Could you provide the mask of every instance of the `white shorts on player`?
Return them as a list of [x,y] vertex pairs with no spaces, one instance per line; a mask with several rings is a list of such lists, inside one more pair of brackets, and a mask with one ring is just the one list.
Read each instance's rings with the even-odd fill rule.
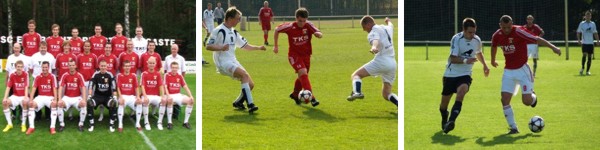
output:
[[168,96],[172,99],[173,103],[174,104],[178,104],[176,105],[182,106],[184,98],[189,98],[188,96],[180,94],[171,94]]
[[122,95],[124,102],[124,106],[126,106],[130,108],[135,110],[135,106],[136,98],[134,95]]
[[9,101],[10,105],[10,109],[12,110],[15,110],[16,108],[16,106],[22,106],[22,101],[23,103],[24,96],[17,96],[11,95],[13,96],[8,97],[8,99],[10,102]]
[[37,104],[37,108],[35,110],[36,112],[40,111],[43,107],[51,108],[51,104],[53,99],[54,101],[54,97],[50,96],[38,96],[36,97],[35,97],[33,101]]
[[206,26],[207,30],[211,32],[215,29],[214,23],[207,23]]
[[395,80],[395,77],[397,72],[396,67],[397,69],[397,64],[394,57],[375,57],[375,58],[366,64],[362,66],[371,76],[380,76],[382,77],[382,81],[388,83],[392,84]]
[[215,63],[217,70],[218,73],[231,77],[231,78],[237,80],[241,80],[239,79],[234,77],[234,73],[237,68],[246,69],[236,60],[226,60],[224,61],[218,61]]
[[[162,99],[160,96],[156,95],[147,95],[148,100],[148,104],[149,104],[153,105],[157,107],[161,105],[160,104]],[[143,96],[142,99],[145,99]]]
[[64,103],[65,104],[64,111],[70,110],[68,109],[72,107],[73,107],[77,109],[79,112],[80,110],[79,105],[81,100],[83,99],[80,97],[75,97],[63,96],[63,98],[61,99]]
[[504,69],[504,71],[502,79],[502,92],[513,93],[513,94],[518,92],[517,85],[518,87],[519,85],[522,90],[522,94],[529,94],[533,93],[534,85],[534,81],[530,67],[526,64],[521,67],[522,68],[514,69]]
[[90,81],[88,80],[89,81],[84,81],[84,86],[87,88],[89,85]]
[[528,53],[528,57],[531,58],[538,59],[539,57],[539,55],[538,44],[527,44]]

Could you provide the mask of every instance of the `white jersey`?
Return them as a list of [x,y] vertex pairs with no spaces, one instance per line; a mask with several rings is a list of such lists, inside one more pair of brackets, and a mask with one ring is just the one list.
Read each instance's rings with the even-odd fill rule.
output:
[[132,38],[134,48],[133,51],[134,52],[141,58],[141,56],[142,54],[147,52],[147,47],[148,43],[147,39],[143,38],[139,39],[137,37],[133,37],[135,38]]
[[214,26],[214,14],[213,10],[209,10],[207,9],[205,10],[204,10],[202,18],[204,23],[208,26]]
[[578,33],[582,33],[582,43],[585,44],[594,44],[594,39],[593,34],[596,33],[597,33],[595,22],[591,21],[587,22],[588,21],[582,21],[579,25],[577,31]]
[[375,56],[375,60],[379,57],[393,57],[395,56],[395,52],[393,42],[393,28],[392,26],[382,25],[374,25],[368,35],[368,39],[370,44],[372,45],[374,40],[378,40],[379,41],[379,45],[378,47],[379,51]]
[[51,54],[47,52],[43,55],[42,56],[41,52],[38,52],[31,56],[31,66],[33,69],[32,77],[34,78],[42,73],[42,62],[46,61],[49,62],[49,72],[52,72],[53,69],[55,69],[55,64],[56,60],[54,56]]
[[185,72],[186,69],[185,64],[185,59],[180,55],[178,55],[175,57],[174,58],[172,54],[171,55],[167,55],[165,58],[165,63],[163,64],[163,68],[166,69],[167,72],[171,72],[171,66],[170,64],[175,61],[179,64],[179,68],[178,73],[181,74],[183,73],[181,72]]
[[27,71],[26,72],[30,69],[30,64],[31,62],[30,57],[23,55],[25,54],[20,54],[19,56],[15,56],[15,54],[11,54],[7,59],[6,65],[6,69],[8,73],[9,74],[14,73],[16,70],[15,65],[18,60],[19,60],[23,61],[24,65],[23,71]]
[[214,44],[219,45],[229,45],[229,49],[226,51],[213,51],[213,56],[214,62],[216,66],[220,66],[221,63],[228,61],[237,61],[235,54],[236,47],[241,48],[248,44],[247,40],[243,37],[233,28],[228,28],[223,24],[221,24],[211,32],[211,36],[210,36],[208,44],[210,45]]
[[[477,53],[481,53],[482,43],[480,38],[476,34],[473,39],[469,40],[464,38],[463,31],[453,36],[451,43],[451,48],[450,55],[459,57],[463,59],[470,58],[475,58]],[[445,72],[443,77],[456,77],[468,75],[472,75],[472,70],[473,64],[455,64],[451,63],[450,58],[449,58],[447,63]]]

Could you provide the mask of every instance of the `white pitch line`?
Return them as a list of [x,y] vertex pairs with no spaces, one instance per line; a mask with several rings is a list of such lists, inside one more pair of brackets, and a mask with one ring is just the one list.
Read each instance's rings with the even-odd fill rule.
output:
[[[153,150],[157,150],[157,149],[147,136],[142,132],[144,131],[137,131],[137,129],[135,129],[143,138],[146,144]],[[131,122],[135,124],[135,122],[132,118],[131,120],[131,117],[127,116],[128,117]],[[123,117],[127,117],[125,116],[123,116]]]

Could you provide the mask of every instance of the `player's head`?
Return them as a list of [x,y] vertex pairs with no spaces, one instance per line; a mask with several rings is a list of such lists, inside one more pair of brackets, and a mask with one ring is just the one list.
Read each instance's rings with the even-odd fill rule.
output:
[[212,3],[208,3],[207,6],[208,10],[211,10],[212,8]]
[[177,55],[179,48],[177,44],[172,44],[171,47],[171,54],[173,55]]
[[49,62],[47,61],[43,61],[41,65],[43,75],[44,74],[48,74],[49,72],[49,67],[50,69]]
[[584,18],[586,21],[590,21],[592,16],[591,10],[589,10],[585,12],[585,14]]
[[102,31],[102,28],[100,24],[98,22],[94,27],[95,36],[96,35],[101,35]]
[[500,19],[500,24],[499,22],[500,28],[503,32],[505,34],[511,34],[509,33],[513,30],[512,29],[513,22],[511,17],[507,15],[503,15]]
[[149,52],[154,52],[156,47],[156,43],[153,41],[148,41],[148,43],[147,47]]
[[41,54],[46,54],[47,50],[47,45],[46,41],[40,41],[39,49]]
[[27,27],[29,32],[35,32],[36,24],[35,20],[31,19],[27,22]]
[[64,41],[62,47],[63,45],[63,51],[66,55],[67,54],[69,53],[71,48],[71,44],[70,40],[66,40],[68,41]]
[[526,19],[527,19],[526,22],[527,20],[527,24],[532,25],[534,20],[534,17],[532,15],[528,15]]
[[141,26],[137,26],[135,30],[136,36],[142,37],[143,32],[143,28]]
[[264,1],[263,4],[264,7],[268,7],[269,6],[269,2],[268,1]]
[[51,27],[51,29],[53,36],[59,36],[60,26],[57,24],[53,24]]
[[361,25],[363,29],[363,31],[370,32],[372,28],[375,24],[375,21],[371,16],[367,15],[365,17],[364,15],[362,19],[361,20]]
[[131,64],[129,60],[125,60],[122,65],[124,66],[122,66],[125,74],[129,74],[130,72],[130,70],[131,66],[130,66]]
[[153,72],[156,64],[156,58],[153,56],[152,56],[148,59],[147,63],[148,65],[148,69]]
[[242,14],[236,7],[231,7],[227,9],[225,13],[225,22],[228,27],[235,27],[240,21]]
[[303,7],[300,8],[295,11],[295,14],[296,22],[299,27],[303,27],[306,22],[308,18],[308,16],[309,14],[307,9]]
[[127,45],[127,51],[130,52],[132,51],[134,46],[133,45],[133,41],[132,40],[128,40]]
[[71,31],[72,36],[73,38],[78,37],[79,32],[77,27],[73,27]]
[[105,55],[108,56],[111,54],[112,50],[112,48],[110,44],[108,42],[105,47]]
[[99,68],[101,73],[106,73],[107,69],[107,64],[106,60],[102,59],[104,60],[100,60],[99,64]]
[[84,47],[84,53],[89,53],[91,49],[91,42],[88,40],[87,39],[84,43],[83,49]]
[[175,61],[174,61],[170,64],[171,68],[171,72],[174,73],[178,73],[179,68],[179,64]]
[[217,7],[221,7],[221,2],[217,2]]
[[463,26],[462,24],[463,32],[463,33],[466,39],[472,39],[475,35],[477,27],[475,20],[472,18],[465,18],[463,21]]
[[116,23],[115,26],[115,32],[118,34],[122,34],[123,28],[123,27],[120,23]]
[[15,64],[16,71],[19,75],[23,70],[24,66],[24,62],[21,60],[17,60]]
[[70,61],[69,59],[68,65],[69,71],[72,75],[73,74],[75,73],[77,68],[75,60],[71,59]]
[[14,43],[13,46],[13,52],[15,55],[19,55],[21,51],[22,47],[20,43]]

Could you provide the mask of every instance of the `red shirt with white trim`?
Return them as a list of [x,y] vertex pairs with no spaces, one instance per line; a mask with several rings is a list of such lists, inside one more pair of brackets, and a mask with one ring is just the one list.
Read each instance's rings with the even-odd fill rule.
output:
[[8,81],[6,86],[11,88],[12,91],[13,89],[13,95],[16,96],[25,96],[25,89],[28,88],[29,84],[29,80],[28,75],[24,70],[23,72],[22,70],[21,75],[19,75],[15,72],[10,74]]
[[142,71],[148,71],[148,63],[147,63],[150,57],[154,56],[156,60],[156,64],[154,68],[155,71],[159,71],[162,65],[161,56],[157,53],[155,52],[151,54],[148,52],[142,54],[140,60],[141,58],[140,64]]
[[89,38],[89,40],[91,44],[91,53],[96,54],[94,55],[99,56],[105,53],[105,47],[107,42],[107,38],[101,35],[99,36],[94,35]]
[[83,75],[78,72],[75,72],[75,74],[70,74],[70,72],[67,72],[62,75],[60,82],[60,86],[63,87],[64,92],[64,96],[75,97],[83,96],[82,95],[81,90],[85,88]]
[[289,49],[288,56],[310,56],[312,53],[312,47],[311,43],[312,35],[316,32],[320,32],[320,30],[315,27],[311,22],[307,21],[303,27],[298,27],[297,22],[286,23],[279,25],[276,30],[281,33],[286,33],[288,36]]
[[[132,52],[130,53],[124,52],[123,54],[122,52],[120,56],[119,54],[119,63],[122,63],[126,61],[127,59],[130,63],[130,73],[136,73],[138,68],[140,68],[140,62],[139,57],[136,53]],[[119,70],[121,71],[119,72],[124,72],[123,67],[124,66],[120,66]]]
[[40,34],[35,32],[33,33],[28,33],[30,32],[26,33],[22,36],[23,39],[22,44],[23,48],[23,52],[25,55],[30,57],[31,56],[39,51],[39,44],[42,39]]
[[63,48],[62,45],[64,41],[61,36],[55,37],[51,36],[46,38],[47,48],[48,53],[52,54],[55,57],[57,57],[57,55],[63,52]]
[[136,95],[136,90],[138,86],[136,75],[132,73],[128,74],[127,75],[123,73],[119,73],[117,76],[116,80],[117,82],[117,87],[120,91],[121,93],[119,94],[124,95]]
[[55,68],[57,69],[57,74],[61,76],[65,73],[69,72],[68,62],[71,60],[77,60],[76,56],[71,53],[67,54],[63,53],[59,53],[56,58]]
[[57,89],[56,78],[53,74],[50,73],[46,75],[43,74],[36,76],[33,86],[36,90],[37,91],[39,96],[50,96],[54,97],[53,89]]
[[70,53],[75,54],[73,55],[77,56],[82,53],[83,53],[83,50],[84,42],[81,38],[77,37],[79,38],[71,38],[70,41],[71,46]]
[[141,74],[140,85],[144,87],[147,96],[148,95],[159,95],[160,89],[160,87],[163,83],[160,73],[157,71],[155,71],[151,73],[146,71]]
[[126,50],[126,46],[128,41],[127,37],[120,35],[122,36],[118,36],[116,35],[112,37],[110,43],[111,41],[112,53],[116,56],[120,56],[120,54],[125,52]]
[[492,41],[492,47],[500,47],[504,53],[505,61],[505,69],[517,69],[521,67],[526,64],[528,59],[527,52],[527,42],[532,42],[537,41],[537,37],[520,28],[520,26],[513,25],[512,30],[508,35],[503,33],[501,29],[499,29],[493,34]]
[[77,66],[78,70],[83,76],[85,81],[89,81],[92,77],[92,76],[96,71],[97,67],[98,69],[97,63],[97,59],[96,55],[91,53],[87,54],[81,53],[77,58]]
[[114,76],[116,73],[117,69],[119,66],[118,58],[115,55],[111,54],[108,56],[107,56],[103,54],[98,57],[98,69],[99,67],[99,63],[101,60],[105,60],[107,63],[107,71],[112,73]]
[[164,80],[166,87],[167,85],[168,93],[171,94],[179,94],[180,92],[181,87],[186,86],[186,83],[182,75],[177,73],[174,74],[170,72],[166,74],[165,75]]

